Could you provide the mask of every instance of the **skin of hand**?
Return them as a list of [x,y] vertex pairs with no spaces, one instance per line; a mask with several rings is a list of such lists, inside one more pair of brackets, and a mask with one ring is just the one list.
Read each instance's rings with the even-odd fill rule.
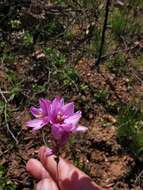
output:
[[[48,148],[43,146],[44,147],[41,147],[39,151],[39,155],[40,161],[35,159],[30,159],[27,164],[26,167],[27,171],[35,178],[36,178],[38,182],[35,188],[35,190],[101,190],[101,188],[94,183],[89,176],[88,176],[80,170],[71,164],[70,161],[67,161],[61,158],[60,159],[58,165],[58,170],[57,169],[57,164],[55,160],[55,156],[54,155],[50,156],[47,156]],[[57,175],[58,177],[58,179],[57,180]],[[57,170],[58,172],[58,174],[57,174]]]

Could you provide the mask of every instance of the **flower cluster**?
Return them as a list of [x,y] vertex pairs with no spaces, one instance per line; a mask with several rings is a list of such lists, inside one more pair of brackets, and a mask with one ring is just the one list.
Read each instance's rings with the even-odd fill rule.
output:
[[64,146],[68,140],[71,133],[80,131],[84,132],[88,129],[86,127],[79,125],[78,124],[79,121],[81,117],[81,111],[78,111],[74,113],[74,104],[73,102],[66,104],[64,104],[64,102],[63,98],[57,97],[52,101],[50,101],[46,99],[43,99],[43,98],[39,100],[40,107],[39,108],[31,107],[30,111],[35,118],[35,119],[26,122],[26,125],[33,128],[33,131],[37,130],[45,126],[46,125],[51,124],[51,132],[55,141],[61,146]]

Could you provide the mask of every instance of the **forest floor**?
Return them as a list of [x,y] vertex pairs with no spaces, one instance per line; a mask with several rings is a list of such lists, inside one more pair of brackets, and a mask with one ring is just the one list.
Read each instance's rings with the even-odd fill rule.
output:
[[[125,131],[125,137],[121,144],[121,134],[118,130],[119,126],[127,124],[123,122],[129,119],[133,124],[134,118],[130,117],[130,113],[121,121],[121,115],[123,111],[132,108],[139,111],[141,117],[143,106],[143,58],[142,54],[143,44],[141,22],[138,18],[141,17],[142,9],[141,5],[126,5],[129,10],[128,18],[125,17],[124,8],[122,4],[111,6],[111,10],[105,48],[99,71],[94,67],[98,53],[100,41],[99,34],[102,27],[104,7],[100,1],[92,7],[86,5],[78,6],[73,3],[48,4],[41,0],[35,1],[24,1],[18,2],[15,0],[13,2],[5,1],[0,4],[0,115],[0,189],[9,190],[29,190],[33,188],[34,180],[30,177],[25,168],[26,163],[29,159],[38,157],[38,149],[50,139],[49,134],[49,129],[44,128],[42,132],[32,132],[29,128],[25,126],[25,122],[31,118],[29,111],[30,106],[38,106],[38,98],[45,97],[52,100],[55,96],[60,96],[64,98],[66,102],[75,101],[76,109],[82,111],[83,115],[81,123],[89,128],[86,134],[78,134],[72,137],[69,143],[61,155],[70,160],[78,167],[86,173],[99,185],[106,190],[141,190],[143,187],[143,139],[136,143],[130,133]],[[95,6],[99,7],[95,14]],[[131,20],[134,14],[134,21]]]

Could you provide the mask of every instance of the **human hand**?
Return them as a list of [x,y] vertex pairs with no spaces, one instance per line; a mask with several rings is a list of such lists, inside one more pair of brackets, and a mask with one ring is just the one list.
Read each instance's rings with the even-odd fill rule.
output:
[[58,165],[58,182],[57,179],[57,164],[55,160],[55,155],[49,156],[47,158],[47,154],[48,148],[44,147],[41,147],[39,151],[39,155],[40,161],[39,161],[35,159],[30,159],[27,164],[26,167],[27,171],[34,177],[39,181],[36,186],[35,190],[101,190],[101,188],[94,183],[89,176],[88,176],[80,170],[71,164],[70,162],[60,158]]

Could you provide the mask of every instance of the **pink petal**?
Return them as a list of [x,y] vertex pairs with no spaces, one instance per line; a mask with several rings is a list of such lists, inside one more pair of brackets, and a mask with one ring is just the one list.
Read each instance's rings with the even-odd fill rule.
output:
[[62,127],[64,131],[69,133],[73,131],[75,128],[76,127],[71,124],[62,124],[61,127]]
[[56,124],[57,125],[52,125],[52,134],[53,136],[60,146],[64,146],[68,140],[69,136],[69,133],[65,132],[60,125]]
[[73,124],[71,125],[76,126],[78,123],[81,117],[81,111],[79,111],[75,113],[66,119],[65,118],[64,123],[69,124]]
[[64,104],[64,100],[59,97],[56,97],[52,102],[50,108],[50,119],[51,123],[54,123],[55,118],[56,119],[58,112],[61,112],[61,110]]
[[59,97],[57,97],[53,100],[52,105],[52,107],[58,111],[60,110],[58,109],[61,109],[64,104],[64,99]]
[[49,111],[50,105],[51,102],[49,100],[42,98],[40,99],[39,100],[40,107],[45,115],[48,115]]
[[62,108],[63,114],[67,116],[69,116],[73,114],[74,112],[74,104],[72,101],[71,103],[65,104]]
[[60,100],[60,103],[63,107],[64,105],[64,99],[62,97]]
[[45,157],[48,157],[54,154],[54,151],[52,149],[48,148],[46,148]]
[[76,129],[75,131],[78,132],[85,132],[89,129],[87,127],[79,125]]
[[38,130],[38,129],[42,128],[43,124],[43,119],[34,119],[26,122],[26,126],[30,127],[35,128]]
[[30,110],[30,111],[34,117],[38,118],[42,116],[42,109],[40,108],[31,107]]
[[29,120],[31,121],[26,122],[26,126],[34,128],[32,130],[34,131],[39,129],[43,127],[43,126],[47,124],[48,123],[42,120],[44,119],[32,119],[34,120]]
[[62,133],[63,131],[61,127],[59,126],[61,125],[55,124],[57,125],[52,125],[52,129],[51,132],[54,138],[54,139],[58,140],[61,139]]

